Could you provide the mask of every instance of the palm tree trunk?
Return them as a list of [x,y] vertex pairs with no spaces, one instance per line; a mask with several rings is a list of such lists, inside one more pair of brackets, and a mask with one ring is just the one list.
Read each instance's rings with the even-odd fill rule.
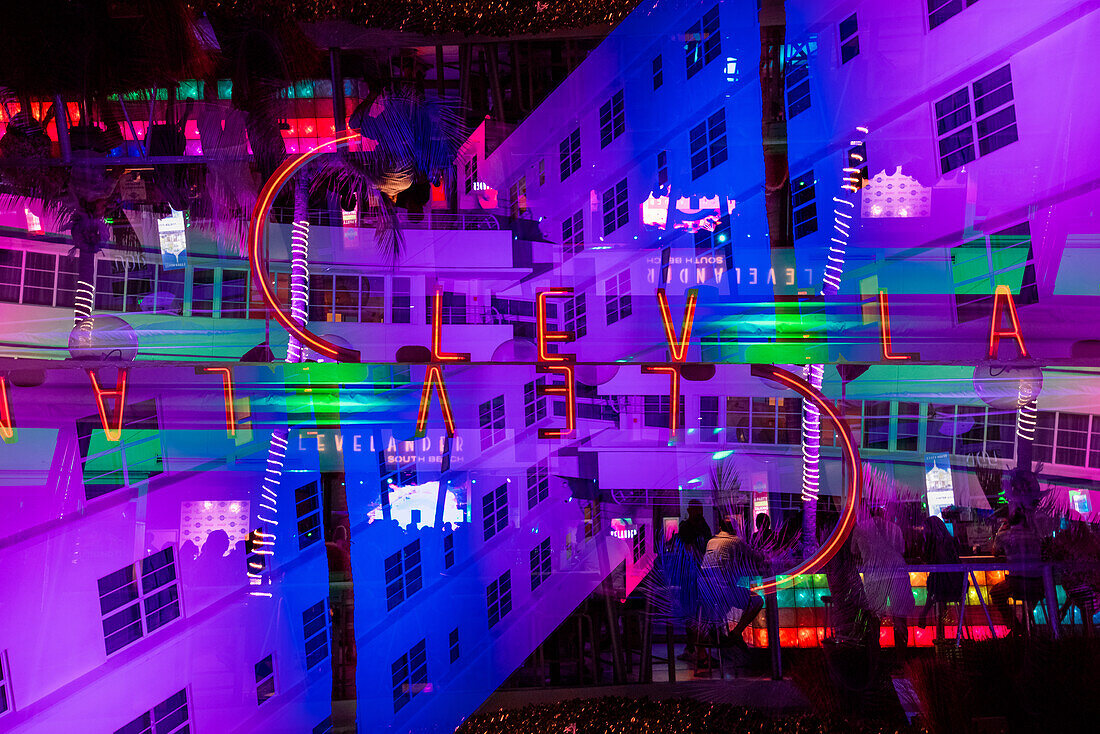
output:
[[[308,208],[309,176],[303,171],[295,180],[291,246],[291,318],[300,326],[306,326],[308,314],[308,255],[309,233]],[[302,346],[292,334],[288,341],[287,362],[294,363],[301,362],[304,356]]]
[[95,255],[99,242],[99,222],[79,207],[72,217],[71,231],[73,244],[78,253],[78,264],[76,290],[74,297],[74,325],[85,325],[81,328],[91,329],[91,323],[89,319],[94,307]]

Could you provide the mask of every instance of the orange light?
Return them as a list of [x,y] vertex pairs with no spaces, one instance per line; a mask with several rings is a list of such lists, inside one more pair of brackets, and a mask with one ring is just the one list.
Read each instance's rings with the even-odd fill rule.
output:
[[570,437],[576,431],[576,395],[573,365],[547,365],[541,364],[536,366],[536,371],[540,373],[552,373],[562,375],[565,381],[561,384],[539,385],[537,389],[539,395],[564,396],[566,400],[566,423],[564,428],[554,428],[550,429],[540,428],[537,437],[550,439]]
[[552,331],[548,330],[546,306],[546,300],[551,297],[560,298],[571,297],[573,292],[571,286],[537,291],[536,296],[537,338],[538,358],[540,362],[555,363],[566,363],[574,361],[576,355],[570,354],[551,354],[548,350],[548,342],[567,342],[573,340],[573,336],[570,332]]
[[433,307],[431,341],[431,356],[433,362],[468,362],[470,358],[470,353],[447,353],[441,351],[442,317],[442,291],[438,289],[433,293]]
[[[86,371],[90,378],[95,395],[97,406],[105,436],[108,441],[116,442],[120,440],[123,421],[127,382],[127,369],[119,369],[115,389],[111,390],[103,390],[99,384],[97,377],[94,371],[90,369]],[[109,426],[105,401],[109,398],[115,400],[114,421],[114,427]]]
[[675,432],[679,427],[679,412],[678,412],[680,388],[680,373],[678,367],[670,365],[642,365],[642,372],[645,374],[669,374],[670,386],[669,395],[670,399],[669,418],[669,425],[670,431]]
[[913,354],[892,354],[892,338],[889,312],[888,295],[885,290],[880,290],[878,298],[880,314],[880,330],[883,358],[887,360],[907,360],[912,359]]
[[203,373],[211,374],[218,373],[222,374],[226,422],[227,436],[234,437],[236,432],[235,428],[236,420],[232,378],[231,369],[228,367],[201,367],[197,369]]
[[828,563],[844,543],[854,527],[862,484],[862,469],[858,449],[853,442],[848,426],[841,418],[834,404],[804,380],[787,371],[773,365],[754,364],[751,368],[751,374],[778,382],[789,387],[817,406],[821,412],[833,422],[836,433],[841,439],[842,457],[847,469],[847,483],[845,503],[839,522],[825,542],[808,558],[794,568],[753,587],[753,591],[766,594],[773,593],[778,589],[791,587],[799,575],[816,573]]
[[248,232],[248,254],[253,281],[258,286],[262,298],[268,310],[277,322],[302,344],[325,356],[338,361],[349,362],[359,362],[360,356],[359,351],[336,345],[319,337],[304,327],[299,325],[282,310],[282,305],[275,294],[268,280],[266,253],[263,248],[266,222],[269,211],[282,186],[296,170],[327,149],[360,138],[356,131],[349,131],[283,162],[266,183],[258,194]]
[[[1000,340],[1004,337],[1012,337],[1016,341],[1022,357],[1028,357],[1028,352],[1023,340],[1019,320],[1011,291],[1007,285],[996,285],[989,341],[989,359],[996,359]],[[1001,329],[999,325],[1005,304],[1006,302],[1012,325],[1012,329]]]
[[671,357],[671,363],[682,363],[686,361],[687,349],[691,334],[697,298],[697,289],[692,289],[688,291],[685,307],[681,335],[677,339],[674,325],[672,323],[670,306],[664,288],[658,288],[657,295],[661,317]]
[[455,433],[455,423],[442,372],[442,367],[438,364],[428,364],[421,396],[417,420],[416,437],[423,437],[426,433],[426,427],[431,398],[432,386],[437,387],[441,407],[448,435],[453,437]]
[[10,394],[8,393],[6,377],[0,375],[0,437],[5,441],[11,441],[15,436],[14,428],[13,411]]

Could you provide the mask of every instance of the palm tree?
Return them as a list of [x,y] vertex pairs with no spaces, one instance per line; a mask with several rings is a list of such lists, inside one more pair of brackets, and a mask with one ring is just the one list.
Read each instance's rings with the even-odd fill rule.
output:
[[[111,163],[107,153],[123,144],[118,112],[110,97],[157,87],[175,88],[180,80],[204,75],[211,61],[198,39],[189,6],[182,0],[138,0],[122,5],[101,0],[73,3],[62,0],[41,0],[31,3],[4,3],[0,9],[0,43],[5,49],[5,62],[0,68],[0,86],[6,88],[5,106],[17,100],[20,107],[0,144],[0,203],[19,208],[32,202],[40,204],[70,232],[78,258],[78,285],[74,315],[77,324],[91,313],[94,298],[95,256],[108,239],[105,217],[118,206],[116,186],[123,167]],[[44,128],[51,118],[56,119],[61,159],[55,160]],[[31,98],[54,100],[51,109],[38,120],[31,115]],[[78,103],[78,124],[69,125],[67,101]]]

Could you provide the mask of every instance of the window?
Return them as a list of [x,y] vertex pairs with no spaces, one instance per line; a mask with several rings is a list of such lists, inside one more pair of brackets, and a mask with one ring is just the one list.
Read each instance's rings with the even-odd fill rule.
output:
[[481,429],[481,449],[486,449],[505,439],[505,419],[504,396],[500,395],[479,405],[479,422]]
[[314,481],[295,489],[295,495],[297,522],[297,533],[299,548],[301,550],[321,540],[323,536],[322,528],[319,483]]
[[222,269],[221,303],[220,318],[247,318],[248,293],[248,270]]
[[255,671],[257,704],[260,705],[275,695],[275,680],[273,660],[273,655],[268,655],[254,666]]
[[527,196],[526,177],[522,176],[510,186],[510,198],[511,216],[514,218],[527,211]]
[[181,612],[173,550],[170,546],[136,563],[125,567],[98,580],[98,587],[106,652],[110,655],[180,616]]
[[539,395],[538,388],[546,385],[546,377],[539,377],[536,380],[526,383],[524,387],[524,408],[525,424],[528,428],[536,423],[536,422],[545,418],[547,414],[547,397]]
[[545,158],[539,158],[537,165],[537,173],[540,186],[545,185],[545,180],[546,176],[545,171]]
[[795,179],[792,184],[792,202],[794,233],[795,240],[817,231],[817,220],[814,172],[810,170]]
[[841,63],[843,64],[858,56],[860,51],[858,34],[857,15],[854,13],[839,24]]
[[667,185],[669,181],[668,164],[668,154],[667,150],[663,150],[658,153],[656,158],[657,162],[657,177],[659,186],[663,187]]
[[384,567],[387,601],[387,609],[391,610],[410,597],[422,588],[422,577],[420,541],[416,540],[385,559]]
[[[755,398],[729,397],[727,401],[727,425],[733,429],[737,441],[741,443],[776,444],[797,444],[801,442],[801,427],[802,401],[798,398]],[[827,421],[822,421],[823,428]]]
[[663,82],[663,62],[661,54],[659,54],[652,59],[652,76],[653,90],[655,91],[660,88]]
[[486,493],[483,497],[482,505],[483,515],[483,526],[484,540],[488,540],[497,533],[505,529],[508,523],[508,503],[507,482],[497,488]]
[[14,303],[20,302],[23,260],[24,255],[23,251],[9,250],[0,250],[0,301]]
[[22,303],[29,304],[52,306],[53,302],[57,267],[57,255],[34,252],[26,252],[26,261],[23,286]]
[[[991,408],[987,414],[985,450],[990,455],[1008,459],[1014,458],[1016,423],[1016,411],[994,412]],[[899,428],[899,445],[900,443],[900,426]]]
[[636,565],[644,556],[646,552],[646,526],[642,525],[637,527],[635,534],[632,539],[632,559]]
[[152,711],[145,712],[124,726],[116,730],[113,734],[186,734],[190,731],[186,689],[182,689],[154,707]]
[[729,217],[723,217],[722,222],[712,231],[705,228],[701,228],[693,234],[693,241],[698,262],[707,262],[707,260],[700,260],[701,257],[719,257],[723,258],[713,263],[716,265],[724,264],[727,270],[732,269],[732,241]]
[[[979,155],[984,156],[1018,140],[1010,67],[1006,65],[943,99],[935,103],[935,113],[941,170],[944,174],[974,160]],[[976,138],[978,145],[976,154],[974,144]],[[971,89],[973,93],[973,104],[971,104]]]
[[0,650],[0,715],[3,715],[14,708],[10,693],[9,677],[8,672],[6,656],[4,652]]
[[574,341],[586,335],[586,297],[583,292],[570,299],[565,299],[563,311],[563,330],[572,334]]
[[1093,415],[1091,422],[1092,423],[1091,430],[1088,468],[1100,468],[1100,416]]
[[309,320],[316,322],[381,322],[384,309],[384,281],[381,277],[373,276],[335,275],[314,274],[309,277]]
[[562,140],[559,147],[560,159],[560,179],[563,182],[573,173],[579,170],[581,163],[580,130],[578,126],[572,133]]
[[889,450],[890,401],[863,401],[864,426],[862,444],[863,449],[872,449]]
[[709,116],[707,120],[692,128],[689,135],[691,152],[691,159],[692,179],[697,178],[727,160],[726,121],[724,108]]
[[1038,302],[1038,294],[1029,224],[1025,222],[986,237],[982,237],[952,248],[950,254],[955,296],[956,313],[959,323],[991,317],[996,285],[1006,285],[1014,295],[1015,306],[1019,307]]
[[333,728],[332,716],[330,715],[312,729],[312,734],[332,734]]
[[323,599],[305,610],[302,615],[304,644],[307,669],[311,669],[328,657],[329,651],[328,644],[328,617],[327,600]]
[[630,275],[629,270],[625,270],[605,282],[606,296],[606,324],[610,325],[629,316],[632,309],[630,289]]
[[458,660],[460,655],[459,640],[459,628],[455,627],[449,634],[449,645],[450,661],[452,664]]
[[583,211],[579,210],[570,217],[566,217],[562,223],[562,234],[563,258],[578,254],[583,250],[583,244],[584,240],[583,231]]
[[1055,463],[1082,467],[1086,466],[1086,456],[1088,445],[1090,416],[1085,414],[1063,413],[1057,413],[1057,428],[1055,442]]
[[625,131],[624,102],[624,92],[620,90],[600,107],[600,132],[601,148],[604,148]]
[[155,401],[148,400],[124,406],[122,432],[118,441],[108,441],[98,414],[77,420],[76,424],[86,498],[90,500],[124,487],[133,487],[161,473],[164,469],[163,448]]
[[896,447],[898,451],[919,451],[920,404],[908,402],[898,402],[898,411]]
[[785,80],[787,108],[787,118],[791,119],[811,107],[809,68],[809,50],[805,45],[793,47],[786,57]]
[[191,316],[196,317],[202,317],[209,318],[214,316],[215,286],[215,268],[195,268],[192,273]]
[[1033,460],[1037,462],[1051,463],[1053,456],[1053,450],[1055,433],[1056,413],[1049,411],[1038,411],[1033,443]]
[[502,575],[488,585],[486,590],[488,625],[490,629],[494,626],[510,612],[512,607],[510,571],[505,571]]
[[549,488],[549,459],[542,459],[527,469],[527,505],[529,510],[548,498]]
[[547,539],[534,546],[530,552],[531,591],[535,591],[545,580],[549,578],[551,571],[551,557],[550,538]]
[[719,422],[719,398],[716,396],[700,396],[700,441],[710,443],[717,442],[720,431]]
[[[441,323],[449,325],[459,325],[467,323],[467,315],[466,294],[443,290],[441,294],[442,314]],[[434,288],[425,294],[426,311],[426,324],[431,324],[434,314]]]
[[717,3],[712,9],[705,13],[701,21],[690,27],[685,35],[685,51],[686,75],[688,80],[721,54],[721,36],[719,26],[719,7]]
[[396,324],[401,323],[411,323],[411,316],[412,306],[410,284],[410,279],[403,277],[395,277],[393,280],[393,289],[391,305],[391,321]]
[[411,701],[413,697],[424,690],[427,684],[426,639],[422,639],[406,652],[391,664],[394,714]]
[[960,12],[965,8],[973,4],[978,0],[928,0],[929,30],[933,29]]
[[455,562],[454,532],[453,531],[446,534],[443,539],[444,557],[444,568],[447,569],[451,568]]
[[470,194],[474,190],[474,186],[478,178],[477,159],[476,154],[464,163],[464,190],[466,194]]
[[[669,428],[670,399],[668,395],[646,395],[643,400],[644,408],[644,425],[650,427]],[[679,428],[683,428],[685,419],[685,401],[684,396],[680,394],[677,419]]]
[[629,204],[627,198],[627,180],[624,178],[614,186],[605,191],[602,198],[603,210],[604,236],[608,235],[620,227],[628,223],[629,219]]

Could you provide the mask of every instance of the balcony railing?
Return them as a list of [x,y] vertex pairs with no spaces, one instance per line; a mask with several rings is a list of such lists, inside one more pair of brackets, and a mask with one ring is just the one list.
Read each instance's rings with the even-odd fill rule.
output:
[[[496,217],[490,214],[474,213],[453,213],[428,210],[421,214],[402,212],[397,213],[397,223],[403,229],[418,229],[464,231],[469,230],[499,230],[500,226]],[[313,225],[339,227],[345,225],[342,212],[322,211],[309,211],[308,219]],[[355,226],[365,228],[375,228],[383,219],[383,215],[375,209],[359,213]],[[291,223],[293,216],[293,209],[286,207],[273,207],[269,220],[280,223]]]

